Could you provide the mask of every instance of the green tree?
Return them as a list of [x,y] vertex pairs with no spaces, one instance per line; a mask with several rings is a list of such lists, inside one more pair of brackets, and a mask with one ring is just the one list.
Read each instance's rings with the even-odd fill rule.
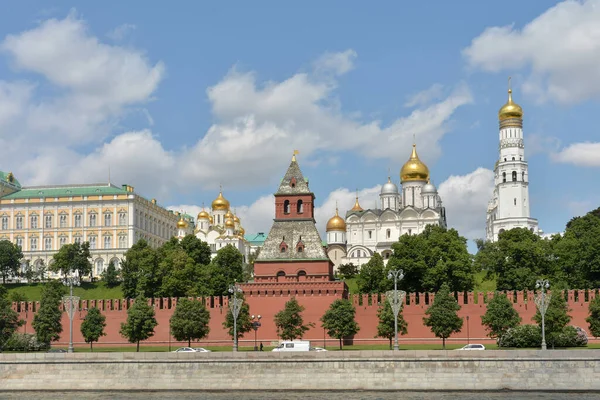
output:
[[41,295],[40,307],[33,320],[32,325],[36,333],[37,339],[42,343],[50,345],[50,343],[59,339],[63,329],[61,321],[62,317],[60,306],[65,289],[61,283],[56,281],[50,281],[44,285]]
[[151,299],[159,289],[161,284],[161,277],[158,268],[158,260],[156,251],[147,244],[146,240],[138,240],[125,254],[125,259],[122,264],[121,272],[122,280],[122,289],[124,297],[130,299],[135,298],[140,294]]
[[208,265],[211,261],[211,251],[210,247],[206,242],[202,241],[192,234],[188,234],[181,240],[180,244],[189,257],[190,256],[197,265]]
[[356,311],[351,302],[345,299],[337,299],[331,304],[329,308],[321,318],[322,326],[327,332],[328,335],[339,340],[340,351],[343,347],[343,339],[347,337],[355,335],[360,329],[355,320],[355,315]]
[[186,298],[181,298],[178,302],[175,310],[170,320],[170,329],[172,334],[177,341],[188,341],[188,346],[191,346],[191,341],[205,338],[209,332],[210,313],[201,301],[194,300],[190,300]]
[[154,336],[154,329],[157,325],[157,322],[155,318],[155,312],[152,306],[149,305],[147,299],[142,296],[138,296],[131,307],[127,312],[127,323],[121,323],[120,334],[131,343],[136,343],[136,351],[139,352],[140,342]]
[[[385,301],[384,305],[378,309],[377,314],[378,320],[377,333],[376,337],[387,338],[389,342],[390,349],[392,349],[392,341],[395,337],[395,319],[393,311],[389,301]],[[403,317],[403,310],[404,306],[403,305],[397,316],[398,332],[399,335],[403,335],[407,334],[407,323]]]
[[[569,316],[569,310],[568,305],[561,291],[557,289],[552,293],[544,319],[545,325],[545,335],[547,343],[553,347],[559,336],[571,320],[571,316]],[[539,309],[534,316],[533,319],[541,328],[541,315]]]
[[20,290],[13,290],[8,297],[10,302],[14,302],[18,303],[22,302],[26,302],[29,300],[28,299],[24,292]]
[[[455,229],[447,229],[439,226],[427,225],[420,235],[402,235],[398,242],[392,245],[393,253],[388,261],[386,270],[402,268],[404,272],[404,278],[400,283],[400,288],[409,292],[437,291],[444,283],[448,283],[452,291],[463,291],[472,290],[475,284],[475,269],[472,258],[467,249],[467,239],[459,235]],[[386,280],[384,290],[390,290],[393,284],[390,280]]]
[[58,252],[53,255],[53,262],[48,269],[53,272],[59,272],[64,276],[71,274],[77,273],[79,277],[90,275],[92,274],[92,266],[90,259],[89,242],[80,243],[75,241],[75,243],[63,245]]
[[227,245],[219,250],[211,263],[211,277],[212,275],[211,285],[214,295],[226,295],[230,284],[243,281],[243,257],[237,248],[231,245]]
[[6,284],[6,279],[10,276],[17,276],[19,272],[20,264],[20,260],[24,257],[20,247],[14,244],[8,240],[0,240],[0,274],[2,274],[3,284]]
[[488,337],[500,339],[510,328],[518,326],[521,322],[521,318],[506,295],[502,293],[496,292],[494,296],[487,304],[487,309],[485,314],[481,317],[482,323],[488,331]]
[[595,297],[589,304],[589,315],[586,319],[586,323],[588,321],[590,333],[595,337],[600,337],[600,297]]
[[102,314],[98,308],[93,307],[88,310],[87,314],[82,322],[81,327],[81,332],[85,342],[90,344],[90,348],[93,353],[93,342],[97,342],[101,336],[105,336],[106,334],[104,330],[106,326],[106,317]]
[[433,304],[426,310],[427,317],[423,318],[424,324],[429,327],[436,337],[441,338],[443,342],[443,349],[445,350],[446,339],[453,333],[460,332],[464,321],[459,317],[457,313],[461,308],[458,304],[456,300],[451,294],[448,284],[443,284],[435,296]]
[[190,257],[182,247],[179,246],[166,250],[159,251],[159,269],[162,280],[160,288],[157,295],[163,297],[179,297],[192,296],[196,294],[193,290],[198,279],[198,273],[201,266],[196,264],[191,256]]
[[37,278],[38,280],[43,282],[45,280],[47,269],[43,260],[40,260],[39,264],[37,266],[36,272]]
[[384,261],[380,253],[374,253],[370,260],[366,264],[362,265],[357,277],[357,284],[360,293],[379,293],[383,292],[386,284],[386,276],[384,270]]
[[108,266],[106,270],[102,273],[102,278],[105,283],[107,287],[111,288],[119,285],[119,278],[117,270],[115,265],[113,261],[111,261]]
[[298,338],[302,338],[305,332],[315,325],[311,323],[305,325],[301,314],[305,307],[301,306],[295,298],[293,298],[286,303],[284,309],[277,313],[274,318],[278,336],[285,340],[294,340]]
[[339,275],[344,279],[351,279],[355,277],[358,273],[358,267],[352,263],[346,263],[348,264],[343,264],[339,265],[338,270]]
[[[253,328],[252,320],[250,315],[248,303],[244,302],[242,306],[238,315],[237,322],[237,334],[238,340],[246,333],[251,331]],[[229,307],[223,326],[228,332],[228,334],[233,340],[234,336],[234,321],[231,307]]]
[[17,312],[13,311],[11,301],[7,297],[7,292],[4,287],[0,287],[0,351],[2,351],[4,345],[12,336],[22,324],[24,321],[19,320]]

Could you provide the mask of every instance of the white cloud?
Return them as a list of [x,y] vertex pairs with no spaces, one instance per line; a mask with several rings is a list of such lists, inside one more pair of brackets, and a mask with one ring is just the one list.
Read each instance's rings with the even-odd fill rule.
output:
[[577,166],[592,167],[600,167],[600,142],[584,142],[582,143],[574,143],[563,149],[559,152],[552,155],[552,159],[557,162],[573,164]]
[[492,195],[494,187],[494,175],[493,171],[481,167],[468,174],[448,177],[444,182],[439,185],[439,193],[446,209],[448,228],[454,228],[463,236],[469,239],[473,239],[484,238],[485,226],[485,218],[488,202]]
[[548,99],[562,103],[568,103],[596,97],[600,94],[600,32],[600,0],[588,0],[586,1],[564,1],[549,9],[519,30],[512,25],[487,28],[483,33],[474,39],[469,47],[462,51],[471,66],[492,72],[509,71],[526,67],[530,70],[530,75],[522,88],[542,101]]
[[406,107],[413,107],[419,105],[419,106],[429,104],[433,100],[437,100],[442,98],[444,86],[440,84],[436,83],[429,88],[425,90],[410,96],[406,103],[403,105]]
[[136,25],[132,24],[125,23],[115,28],[109,32],[107,33],[107,37],[115,41],[119,41],[124,39],[130,32],[136,29]]
[[347,50],[342,52],[333,52],[335,53],[328,52],[324,54],[315,61],[314,65],[317,72],[322,72],[326,73],[331,72],[338,75],[345,74],[354,68],[354,61],[358,54],[352,49]]

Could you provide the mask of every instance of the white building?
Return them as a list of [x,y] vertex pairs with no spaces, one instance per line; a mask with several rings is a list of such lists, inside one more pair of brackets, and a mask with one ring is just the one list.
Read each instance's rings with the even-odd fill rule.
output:
[[341,218],[336,209],[336,215],[329,220],[326,229],[327,233],[328,255],[336,268],[341,264],[350,263],[359,266],[367,262],[375,252],[380,253],[386,261],[392,253],[391,246],[398,241],[400,236],[406,234],[420,234],[428,224],[446,227],[446,220],[445,209],[435,186],[430,182],[429,169],[418,157],[414,143],[411,156],[401,169],[400,174],[402,188],[400,192],[397,185],[388,176],[388,181],[382,187],[380,195],[380,208],[365,210],[360,206],[358,196],[353,208],[347,212],[345,220]]
[[195,231],[196,237],[203,241],[208,243],[211,249],[212,257],[216,257],[217,251],[228,245],[231,245],[238,249],[244,258],[244,262],[248,262],[250,253],[251,247],[244,237],[245,231],[239,218],[231,212],[229,200],[225,199],[221,191],[218,196],[212,203],[210,213],[203,209],[197,216]]
[[497,241],[499,233],[518,227],[530,229],[533,233],[538,233],[538,221],[530,216],[528,164],[526,160],[523,137],[523,109],[512,100],[512,90],[508,89],[508,101],[498,112],[499,124],[499,158],[494,167],[495,179],[495,187],[492,198],[488,205],[486,224],[486,240],[491,241]]

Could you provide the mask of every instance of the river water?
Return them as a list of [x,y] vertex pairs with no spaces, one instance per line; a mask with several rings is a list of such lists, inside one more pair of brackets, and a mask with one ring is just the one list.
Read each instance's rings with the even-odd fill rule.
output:
[[279,392],[237,391],[215,392],[173,391],[115,392],[107,391],[98,392],[87,391],[74,391],[70,392],[0,392],[0,400],[40,400],[44,399],[77,400],[147,400],[176,400],[228,400],[232,399],[239,400],[318,400],[322,399],[331,400],[441,400],[572,400],[585,400],[600,399],[600,393],[568,393],[546,392],[408,392],[401,391],[393,392],[349,391],[283,391]]

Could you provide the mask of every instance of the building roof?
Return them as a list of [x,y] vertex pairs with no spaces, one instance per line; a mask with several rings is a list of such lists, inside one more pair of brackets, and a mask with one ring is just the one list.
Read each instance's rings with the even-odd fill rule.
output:
[[244,235],[245,240],[249,242],[251,245],[256,246],[262,246],[266,240],[267,236],[264,232],[261,232],[253,234],[248,234]]
[[124,189],[113,185],[103,184],[83,184],[81,185],[60,185],[44,186],[26,187],[21,190],[3,197],[3,199],[22,199],[48,197],[82,196],[97,195],[110,195],[127,194],[128,192]]
[[12,173],[8,172],[0,171],[0,181],[2,181],[10,185],[20,188],[22,186],[21,185],[17,179],[12,175],[12,181],[9,181],[9,174],[11,174]]
[[[319,260],[328,259],[324,249],[320,235],[313,221],[275,221],[256,261],[285,260]],[[296,246],[301,241],[304,247],[302,252],[296,251]],[[280,246],[284,241],[288,248],[286,252],[281,252]]]
[[[276,195],[285,194],[311,194],[308,184],[308,180],[304,177],[296,160],[294,156],[291,162],[285,175],[284,176],[276,193]],[[294,183],[292,186],[292,180]]]

